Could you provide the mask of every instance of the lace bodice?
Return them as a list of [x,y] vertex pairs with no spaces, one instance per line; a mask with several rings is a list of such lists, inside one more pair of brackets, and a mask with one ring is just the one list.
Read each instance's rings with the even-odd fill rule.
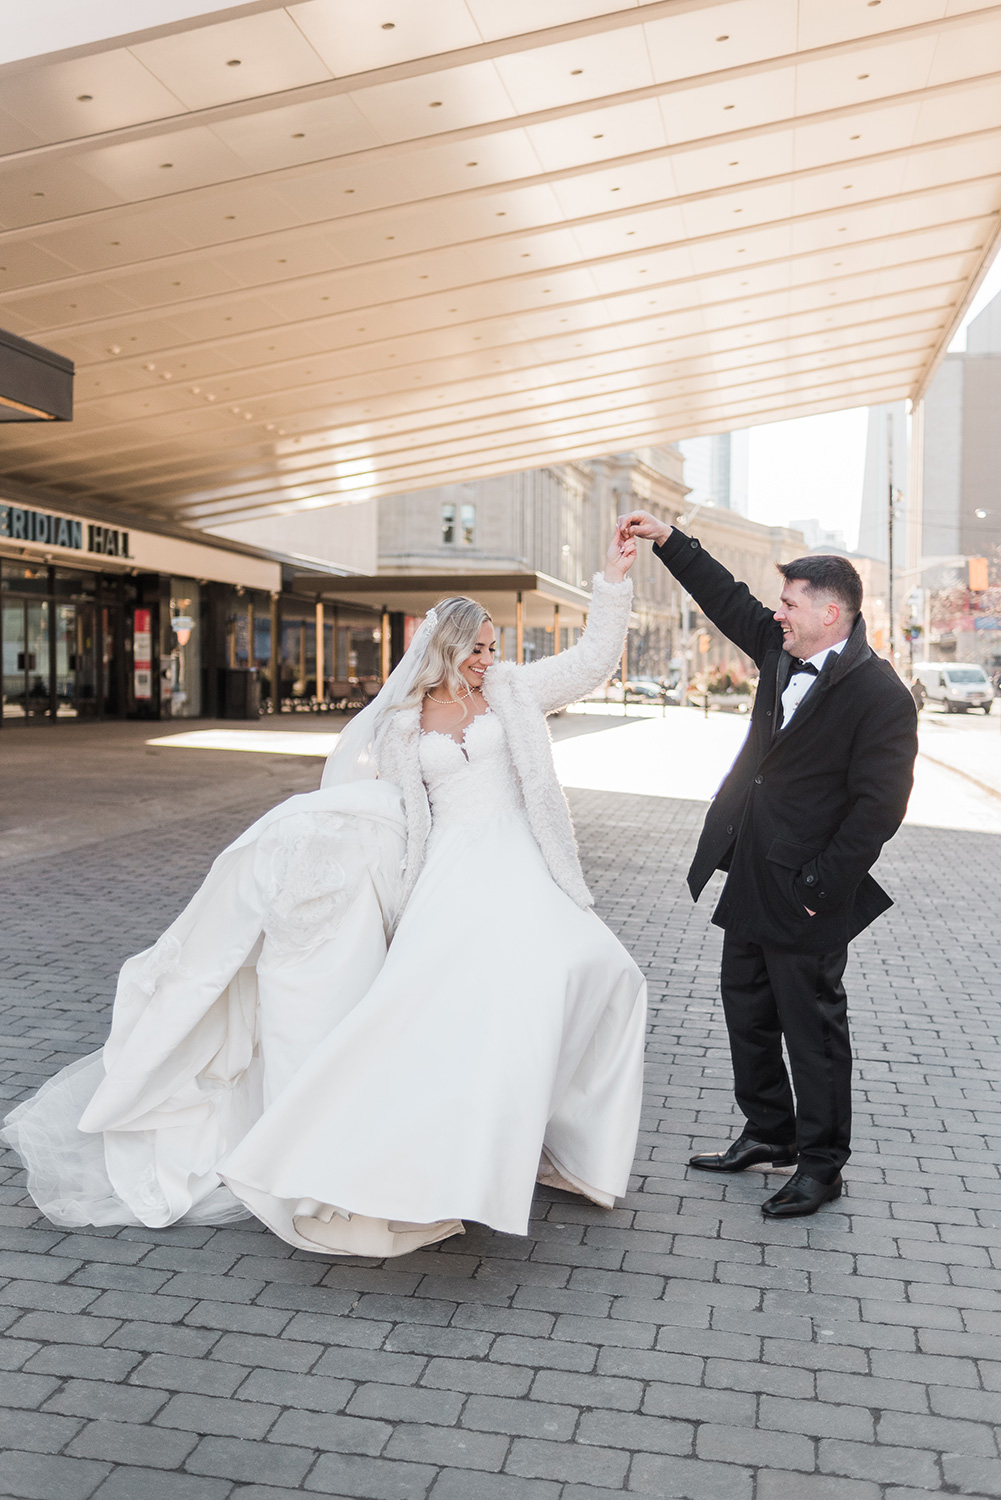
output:
[[420,762],[435,824],[458,819],[465,823],[479,821],[505,811],[524,811],[524,803],[500,718],[488,712],[473,719],[466,729],[461,746],[449,733],[422,732],[420,739]]

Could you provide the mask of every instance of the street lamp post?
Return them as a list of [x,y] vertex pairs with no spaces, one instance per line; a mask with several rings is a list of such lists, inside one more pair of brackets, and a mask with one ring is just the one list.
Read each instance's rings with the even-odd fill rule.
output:
[[888,411],[886,415],[887,423],[887,512],[888,563],[887,589],[889,654],[891,665],[897,666],[895,607],[894,596],[894,531],[895,509],[901,498],[901,492],[894,490],[893,475],[893,419],[892,412]]

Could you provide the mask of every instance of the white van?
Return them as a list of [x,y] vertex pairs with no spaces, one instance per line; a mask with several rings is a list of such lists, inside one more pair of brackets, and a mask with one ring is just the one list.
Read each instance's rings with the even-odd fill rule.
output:
[[920,685],[922,700],[943,705],[947,713],[964,713],[971,708],[981,708],[986,715],[991,712],[994,695],[993,685],[983,668],[975,663],[917,663],[914,668],[914,682]]

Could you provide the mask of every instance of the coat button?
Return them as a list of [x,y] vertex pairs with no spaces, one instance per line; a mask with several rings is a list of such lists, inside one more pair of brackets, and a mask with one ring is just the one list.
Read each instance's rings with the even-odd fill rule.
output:
[[772,710],[766,711],[766,717],[772,717],[772,711],[770,711]]
[[805,875],[805,883],[812,886],[816,881],[816,877],[813,875]]
[[760,775],[756,775],[754,778],[754,784],[759,785],[763,784],[763,777]]
[[690,540],[690,547],[693,549],[697,549],[699,545],[698,541],[694,540]]
[[728,835],[732,835],[734,830],[732,825],[727,825],[726,832]]

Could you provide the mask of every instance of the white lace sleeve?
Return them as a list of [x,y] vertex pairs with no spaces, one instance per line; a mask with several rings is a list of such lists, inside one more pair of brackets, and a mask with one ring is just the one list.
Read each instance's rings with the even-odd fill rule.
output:
[[586,628],[577,644],[566,651],[519,667],[519,675],[544,712],[555,712],[599,687],[618,668],[625,642],[632,602],[633,586],[630,578],[618,583],[608,583],[600,573],[594,576],[591,605]]

